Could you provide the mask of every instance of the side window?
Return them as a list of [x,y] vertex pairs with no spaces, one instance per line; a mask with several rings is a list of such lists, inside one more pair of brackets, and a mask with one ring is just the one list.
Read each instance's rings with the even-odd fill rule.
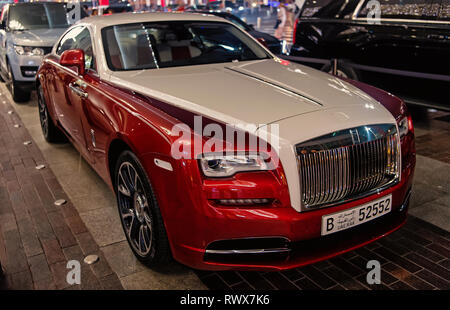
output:
[[[317,14],[320,10],[331,5],[336,1],[334,0],[323,0],[319,1],[315,0],[306,0],[302,8],[301,17],[318,17]],[[327,17],[325,16],[320,16],[323,17]],[[340,2],[342,1],[337,1]]]
[[[432,19],[436,17],[436,13],[431,4],[431,1],[423,0],[379,0],[380,4],[381,14],[381,18],[388,19]],[[366,17],[369,12],[369,8],[367,6],[370,0],[366,0],[357,16],[362,18]]]
[[90,33],[88,29],[84,28],[82,32],[76,37],[76,49],[81,49],[84,51],[85,55],[85,68],[88,69],[96,70],[95,63],[95,59],[93,51],[92,41]]
[[84,27],[80,26],[74,28],[65,35],[60,41],[56,51],[56,55],[61,55],[65,51],[71,49],[82,49],[85,54],[85,68],[95,70],[95,61],[90,33],[88,29]]
[[60,41],[56,50],[56,54],[60,56],[64,51],[72,49],[75,49],[76,39],[78,35],[82,32],[84,28],[82,27],[75,27],[65,34],[61,40]]

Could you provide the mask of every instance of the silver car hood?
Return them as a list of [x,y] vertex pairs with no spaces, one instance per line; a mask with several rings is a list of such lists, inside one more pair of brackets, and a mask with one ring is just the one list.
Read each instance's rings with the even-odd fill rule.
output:
[[133,71],[123,71],[113,72],[109,78],[110,82],[193,112],[204,115],[223,122],[235,124],[268,124],[299,115],[316,111],[354,105],[360,106],[371,105],[378,109],[385,110],[378,102],[357,88],[328,74],[307,67],[278,60],[266,60],[236,63],[228,63]]
[[20,31],[13,31],[12,34],[13,43],[17,45],[30,46],[48,47],[53,46],[58,39],[64,32],[67,28],[55,28],[53,29],[40,29]]

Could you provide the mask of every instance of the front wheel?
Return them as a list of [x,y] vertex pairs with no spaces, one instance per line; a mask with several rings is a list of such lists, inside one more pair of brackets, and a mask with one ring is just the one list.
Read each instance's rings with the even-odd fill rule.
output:
[[115,184],[118,207],[122,225],[129,244],[134,254],[140,261],[149,266],[158,266],[170,261],[170,250],[163,220],[152,188],[144,169],[135,155],[129,151],[124,151],[119,157],[115,169]]
[[43,88],[40,84],[37,91],[39,116],[42,132],[47,142],[53,143],[62,142],[66,142],[66,138],[62,132],[56,127],[51,118],[48,109],[43,92]]

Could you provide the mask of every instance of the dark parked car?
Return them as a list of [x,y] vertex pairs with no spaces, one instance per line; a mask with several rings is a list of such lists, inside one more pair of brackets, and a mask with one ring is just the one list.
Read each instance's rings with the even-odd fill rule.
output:
[[275,37],[267,33],[261,32],[256,30],[253,25],[248,24],[238,17],[232,14],[225,12],[198,11],[197,12],[209,14],[221,17],[226,19],[234,24],[238,27],[246,31],[255,38],[268,48],[272,53],[277,54],[281,54],[282,46],[281,41]]
[[[373,1],[365,0],[322,0],[320,1],[307,1],[301,12],[294,29],[294,41],[290,55],[305,57],[302,62],[326,71],[335,71],[340,75],[365,82],[397,94],[410,103],[450,109],[447,93],[450,85],[450,0],[380,0],[380,14],[378,19]],[[330,62],[330,58],[338,60]]]

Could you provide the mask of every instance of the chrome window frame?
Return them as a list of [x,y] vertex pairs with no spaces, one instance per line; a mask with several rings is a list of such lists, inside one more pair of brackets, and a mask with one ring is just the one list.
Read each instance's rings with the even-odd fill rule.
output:
[[62,41],[68,33],[77,28],[87,29],[89,33],[90,38],[93,52],[93,56],[95,59],[95,68],[88,68],[87,67],[86,72],[98,77],[99,76],[98,71],[98,63],[97,58],[98,60],[98,54],[96,50],[96,46],[94,40],[94,32],[92,28],[89,24],[75,24],[67,29],[60,37],[55,45],[53,46],[51,54],[58,58],[58,60],[61,56],[61,55],[57,53],[58,49],[61,45]]

